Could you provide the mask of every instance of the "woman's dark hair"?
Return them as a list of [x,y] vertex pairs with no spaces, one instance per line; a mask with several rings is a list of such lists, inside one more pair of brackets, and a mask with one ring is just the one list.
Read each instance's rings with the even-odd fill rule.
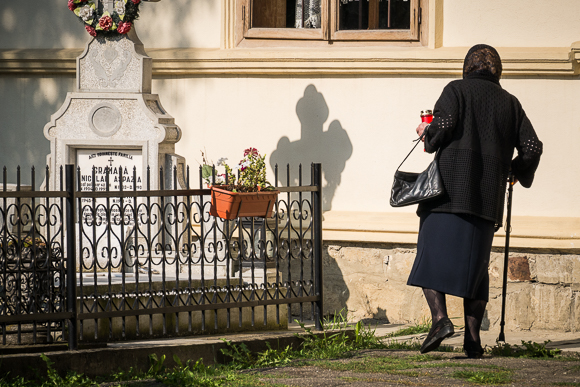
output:
[[464,60],[463,73],[464,78],[468,75],[474,73],[493,76],[499,80],[502,73],[502,66],[501,59],[497,51],[493,47],[483,44],[479,44],[472,47],[468,52]]

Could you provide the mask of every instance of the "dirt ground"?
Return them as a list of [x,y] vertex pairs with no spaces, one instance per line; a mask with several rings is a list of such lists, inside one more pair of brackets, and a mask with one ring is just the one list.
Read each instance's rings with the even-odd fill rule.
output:
[[[433,352],[427,355],[420,355],[415,351],[391,350],[369,350],[357,352],[356,356],[346,359],[315,361],[309,361],[283,367],[246,370],[239,373],[250,373],[266,385],[277,386],[302,386],[306,387],[323,386],[481,386],[580,386],[580,359],[570,357],[557,359],[541,359],[498,357],[487,355],[482,359],[468,359],[458,352]],[[162,387],[164,384],[153,381],[143,381],[132,385],[142,387]],[[467,380],[470,375],[476,379]],[[494,381],[495,376],[500,379]]]
[[[391,369],[386,362],[383,372],[379,369],[363,371],[340,370],[333,370],[323,366],[288,367],[284,368],[261,370],[264,375],[268,375],[268,380],[275,384],[281,384],[291,386],[345,386],[349,385],[364,386],[463,386],[486,385],[521,386],[580,386],[580,361],[571,359],[567,360],[530,359],[486,356],[482,359],[469,359],[458,353],[447,353],[437,352],[431,355],[441,359],[412,363],[424,367],[395,370]],[[509,382],[500,384],[486,383],[477,383],[453,376],[457,371],[484,372],[496,372],[509,374]],[[417,352],[384,350],[386,351],[365,351],[352,358],[331,361],[327,363],[347,363],[360,362],[364,357],[383,358],[410,358],[417,357]]]

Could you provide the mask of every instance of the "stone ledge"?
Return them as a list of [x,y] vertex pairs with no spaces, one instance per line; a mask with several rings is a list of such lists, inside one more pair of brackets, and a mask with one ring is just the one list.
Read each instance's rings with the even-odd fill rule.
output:
[[[379,75],[383,74],[414,75],[438,75],[457,76],[461,74],[464,55],[468,48],[462,47],[432,49],[425,47],[363,47],[323,48],[308,48],[206,49],[184,48],[158,49],[152,48],[145,50],[153,59],[153,72],[156,76],[179,75],[236,75],[251,74],[290,75],[294,74],[315,75]],[[579,74],[575,48],[515,48],[498,48],[502,57],[505,77],[516,76],[571,76]],[[0,73],[41,73],[74,74],[76,70],[76,57],[80,55],[82,49],[15,49],[13,50],[0,50]]]
[[[416,244],[419,224],[419,218],[413,213],[375,213],[331,211],[323,213],[323,240],[328,241],[336,241],[377,243]],[[539,249],[563,251],[569,252],[580,251],[580,218],[568,217],[547,217],[513,216],[512,221],[512,231],[510,235],[510,247],[521,249]],[[503,228],[497,232],[493,243],[493,247],[505,247],[505,232]]]

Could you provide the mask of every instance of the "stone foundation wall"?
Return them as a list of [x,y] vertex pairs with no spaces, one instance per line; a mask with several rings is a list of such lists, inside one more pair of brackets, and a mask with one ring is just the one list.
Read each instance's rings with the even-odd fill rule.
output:
[[[405,285],[416,254],[415,245],[405,245],[362,243],[324,242],[324,304],[325,314],[333,314],[343,309],[347,310],[350,319],[386,319],[392,323],[418,322],[431,316],[421,289]],[[508,269],[508,281],[506,305],[506,329],[524,330],[537,329],[548,329],[562,331],[580,331],[580,255],[561,252],[547,252],[518,249],[510,253]],[[504,254],[503,249],[493,248],[489,270],[490,276],[490,300],[487,307],[482,329],[499,329],[501,314],[501,295]],[[456,325],[463,325],[462,298],[448,296],[448,311]]]

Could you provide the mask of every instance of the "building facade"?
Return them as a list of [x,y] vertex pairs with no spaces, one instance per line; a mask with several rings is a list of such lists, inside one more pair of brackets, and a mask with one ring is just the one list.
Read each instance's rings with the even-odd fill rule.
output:
[[[545,147],[532,189],[517,186],[514,192],[512,238],[514,259],[525,258],[530,276],[511,275],[513,318],[508,324],[528,330],[531,326],[569,330],[580,329],[580,304],[575,303],[580,282],[580,205],[578,201],[580,166],[576,145],[580,142],[580,126],[576,106],[580,96],[580,32],[580,4],[575,0],[540,1],[533,0],[470,2],[462,0],[163,0],[157,3],[144,2],[135,28],[149,56],[153,57],[153,90],[184,133],[174,149],[195,169],[202,160],[202,150],[211,161],[224,157],[235,163],[250,146],[268,155],[270,180],[274,182],[274,165],[322,163],[324,183],[324,231],[327,267],[327,313],[347,307],[353,317],[387,318],[392,321],[414,321],[427,313],[419,292],[404,285],[412,261],[418,223],[413,207],[393,209],[388,202],[393,173],[412,145],[421,110],[432,108],[446,83],[461,76],[463,59],[470,46],[482,42],[496,47],[504,63],[501,86],[518,97]],[[91,38],[63,0],[3,1],[0,8],[0,164],[7,167],[9,183],[14,183],[16,168],[44,167],[50,148],[42,130],[75,86],[75,60]],[[496,297],[501,278],[500,258],[505,234],[500,230],[494,242],[495,263],[490,269]],[[408,170],[421,170],[432,157],[419,151],[405,164]],[[497,323],[497,302],[492,301],[488,310],[490,325]],[[549,310],[556,307],[565,311],[552,318]],[[288,181],[284,170],[279,177],[281,185]],[[524,314],[517,305],[531,304]]]

